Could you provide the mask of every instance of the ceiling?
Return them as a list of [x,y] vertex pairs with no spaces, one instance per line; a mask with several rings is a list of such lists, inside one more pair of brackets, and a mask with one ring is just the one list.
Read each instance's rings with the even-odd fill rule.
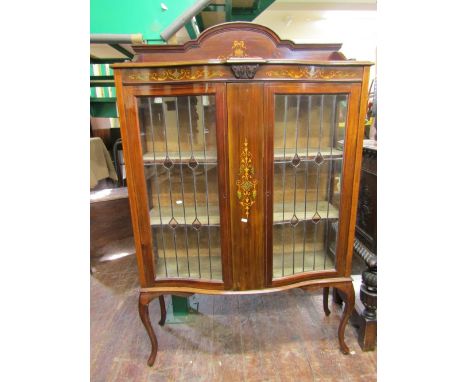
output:
[[282,39],[288,39],[298,43],[342,43],[342,50],[346,57],[361,60],[376,61],[377,32],[376,0],[342,0],[338,1],[290,0],[278,0],[253,21],[274,30]]

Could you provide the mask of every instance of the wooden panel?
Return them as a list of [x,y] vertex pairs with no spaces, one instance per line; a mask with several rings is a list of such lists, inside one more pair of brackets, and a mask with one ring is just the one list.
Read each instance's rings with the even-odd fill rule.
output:
[[[351,208],[349,210],[349,215],[348,220],[349,224],[349,228],[347,232],[347,237],[343,236],[342,240],[348,239],[347,253],[345,262],[346,266],[344,274],[349,276],[351,273],[351,269],[353,253],[353,244],[354,240],[358,201],[360,177],[361,171],[362,155],[362,151],[364,135],[364,126],[367,109],[368,97],[369,67],[364,67],[364,73],[363,80],[361,85],[360,94],[359,101],[357,102],[356,108],[349,111],[351,117],[355,125],[355,130],[356,139],[354,145],[350,147],[355,151],[350,154],[348,161],[354,164],[354,176],[352,189],[349,191]],[[351,177],[352,170],[349,169],[348,173]],[[342,235],[340,233],[340,240]]]
[[193,66],[170,68],[164,68],[146,69],[148,68],[133,69],[126,71],[124,79],[123,78],[124,83],[150,83],[182,81],[204,81],[216,79],[224,80],[227,78],[234,78],[229,67],[219,65],[213,66]]
[[120,123],[126,168],[127,182],[135,244],[136,255],[139,272],[140,286],[147,287],[154,285],[154,273],[151,248],[152,248],[150,227],[149,222],[149,215],[145,214],[143,208],[148,205],[146,194],[138,191],[144,190],[145,180],[143,166],[139,167],[138,164],[141,160],[141,145],[137,122],[136,109],[136,104],[132,98],[124,90],[121,80],[121,70],[115,70],[114,74],[116,86],[117,103],[120,119]]
[[232,291],[209,289],[199,285],[193,286],[158,286],[140,289],[141,292],[149,292],[166,294],[179,293],[207,294],[224,295],[247,295],[260,293],[261,294],[266,294],[290,290],[296,288],[307,288],[307,290],[319,289],[327,286],[332,287],[337,287],[345,285],[353,281],[350,277],[328,277],[328,278],[306,281],[285,283],[282,285],[254,290],[236,290]]
[[[287,40],[282,40],[271,30],[263,26],[250,23],[241,22],[218,25],[209,29],[200,35],[198,39],[189,41],[183,45],[137,45],[131,46],[137,54],[136,62],[178,61],[191,60],[209,60],[215,58],[221,59],[253,57],[267,59],[300,59],[333,60],[341,61],[345,59],[344,55],[338,51],[342,44],[296,44]],[[115,67],[125,67],[129,64],[115,64]]]
[[[320,82],[327,81],[353,82],[362,81],[363,73],[363,67],[342,66],[299,65],[298,61],[293,64],[282,65],[272,64],[244,64],[240,63],[231,65],[219,65],[213,64],[220,60],[215,60],[208,65],[199,65],[168,67],[156,67],[164,65],[164,63],[157,63],[151,64],[152,68],[144,67],[126,70],[124,74],[123,81],[124,85],[133,84],[168,83],[185,82],[229,81],[237,78],[233,72],[236,67],[248,66],[253,67],[254,79],[257,81],[282,81],[286,80],[291,81],[305,82],[314,81]],[[244,77],[238,77],[242,79],[247,79]]]
[[[230,107],[227,118],[228,124],[230,208],[231,228],[231,245],[233,276],[233,286],[234,290],[262,289],[264,285],[264,204],[264,171],[263,167],[264,149],[263,108],[263,84],[253,83],[238,84],[230,83],[227,87],[227,103]],[[256,183],[256,195],[251,194],[250,199],[253,203],[248,210],[248,215],[245,206],[248,201],[243,198],[244,206],[240,205],[241,201],[237,195],[238,185],[243,186],[243,181],[240,172],[242,152],[246,149],[251,155],[251,165],[253,169],[251,183]]]
[[310,80],[321,81],[362,81],[363,71],[362,67],[351,67],[329,66],[299,65],[261,65],[256,74],[256,78],[262,78],[270,80],[293,80],[306,81]]

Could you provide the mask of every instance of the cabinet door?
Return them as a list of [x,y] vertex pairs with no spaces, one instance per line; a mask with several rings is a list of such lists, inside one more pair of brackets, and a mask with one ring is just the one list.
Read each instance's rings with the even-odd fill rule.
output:
[[266,207],[266,226],[267,280],[272,285],[280,285],[293,281],[299,281],[324,276],[343,275],[348,251],[348,237],[350,210],[352,195],[355,152],[360,88],[360,84],[265,84],[265,110],[268,140],[266,147],[266,156],[268,164],[266,187],[267,200]]
[[134,208],[138,227],[142,262],[140,266],[149,277],[162,283],[178,280],[179,285],[198,283],[209,284],[210,288],[224,288],[223,282],[230,279],[227,267],[222,267],[227,255],[223,249],[226,240],[223,230],[223,214],[226,193],[224,174],[225,159],[224,108],[224,84],[208,85],[195,85],[144,87],[130,89],[126,97],[127,133],[127,166],[130,162],[129,191],[133,193],[136,200]]

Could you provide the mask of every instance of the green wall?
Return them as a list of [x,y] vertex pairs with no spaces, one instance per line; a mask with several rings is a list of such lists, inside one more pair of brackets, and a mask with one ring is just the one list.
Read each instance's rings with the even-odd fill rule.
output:
[[[135,34],[142,33],[143,39],[150,43],[161,43],[164,41],[159,34],[189,7],[197,1],[195,0],[94,0],[90,0],[90,34]],[[161,2],[167,6],[168,10],[164,11],[161,7]]]

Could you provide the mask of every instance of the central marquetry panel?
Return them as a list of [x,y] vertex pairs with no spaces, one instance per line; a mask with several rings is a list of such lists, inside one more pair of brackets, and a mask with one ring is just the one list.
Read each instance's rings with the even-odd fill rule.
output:
[[264,222],[265,201],[264,196],[265,177],[263,165],[265,139],[263,125],[263,84],[259,83],[246,84],[227,84],[227,103],[233,106],[228,109],[227,117],[228,127],[230,203],[231,233],[231,249],[233,276],[233,290],[263,289],[265,285]]

